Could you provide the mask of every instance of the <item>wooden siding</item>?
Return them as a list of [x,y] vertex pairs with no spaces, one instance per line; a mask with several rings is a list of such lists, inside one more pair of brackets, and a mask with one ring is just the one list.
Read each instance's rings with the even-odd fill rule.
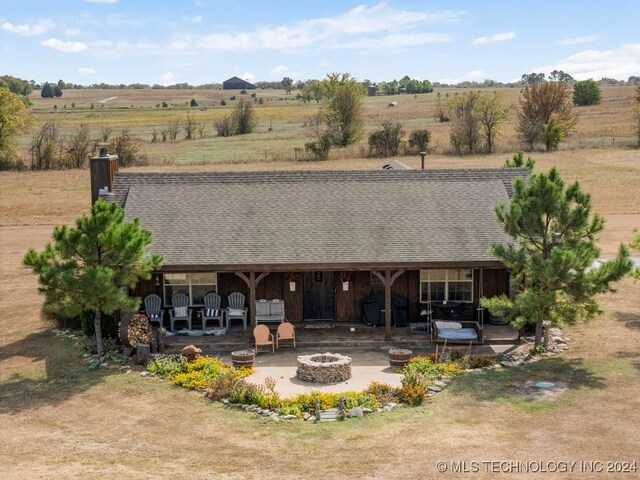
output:
[[[351,271],[352,280],[349,284],[349,290],[344,291],[340,279],[341,272],[326,272],[334,275],[335,321],[346,322],[360,321],[362,300],[370,294],[384,294],[384,286],[368,271]],[[286,317],[290,322],[299,322],[303,320],[303,292],[302,277],[300,273],[295,291],[290,291],[289,280],[290,272],[271,272],[256,286],[256,299],[283,299],[285,303]],[[417,321],[419,312],[420,292],[419,270],[409,270],[396,279],[391,289],[391,293],[405,298],[408,303],[408,321],[413,322]],[[508,274],[505,269],[483,269],[483,296],[488,297],[504,293],[509,294]],[[218,273],[217,292],[222,296],[222,307],[226,307],[228,295],[236,291],[243,293],[248,301],[249,297],[248,287],[243,280],[233,273]],[[158,273],[158,285],[156,285],[156,274],[149,280],[140,282],[132,293],[142,299],[147,295],[153,293],[162,296],[163,275]],[[480,270],[474,268],[473,294],[474,304],[465,312],[465,316],[474,315],[479,302]]]

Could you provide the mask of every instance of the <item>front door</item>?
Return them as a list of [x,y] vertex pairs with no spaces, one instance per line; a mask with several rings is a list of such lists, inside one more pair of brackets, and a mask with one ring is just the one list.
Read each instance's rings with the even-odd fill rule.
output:
[[305,272],[303,279],[303,315],[304,320],[334,320],[334,272]]

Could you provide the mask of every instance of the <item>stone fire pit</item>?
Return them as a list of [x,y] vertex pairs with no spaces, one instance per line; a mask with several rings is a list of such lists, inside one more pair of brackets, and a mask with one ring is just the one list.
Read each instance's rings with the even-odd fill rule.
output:
[[336,383],[345,381],[351,378],[351,372],[352,360],[350,357],[334,353],[322,353],[317,354],[297,356],[297,377],[303,381],[319,383]]

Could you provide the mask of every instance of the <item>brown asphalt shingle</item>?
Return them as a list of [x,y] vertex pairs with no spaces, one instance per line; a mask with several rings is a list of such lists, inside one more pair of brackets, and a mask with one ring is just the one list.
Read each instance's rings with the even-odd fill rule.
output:
[[165,266],[177,267],[253,265],[338,264],[396,263],[425,264],[444,262],[496,262],[488,250],[492,242],[503,242],[509,240],[495,220],[494,206],[508,201],[513,178],[529,174],[527,169],[477,169],[471,170],[340,171],[304,172],[186,173],[117,173],[115,185],[116,199],[126,208],[127,218],[139,217],[142,225],[153,233],[153,251],[165,255]]

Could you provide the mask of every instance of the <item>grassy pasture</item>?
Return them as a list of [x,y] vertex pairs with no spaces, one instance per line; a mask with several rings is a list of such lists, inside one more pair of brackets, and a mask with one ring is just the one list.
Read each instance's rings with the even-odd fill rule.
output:
[[[50,238],[53,225],[70,222],[89,209],[89,174],[87,170],[0,173],[0,266],[4,280],[0,285],[0,462],[3,479],[33,478],[140,479],[194,476],[220,479],[287,478],[393,479],[438,477],[437,462],[530,461],[623,461],[639,463],[640,385],[640,285],[626,279],[600,301],[604,312],[595,321],[565,329],[572,346],[564,355],[514,370],[498,370],[462,377],[424,406],[337,424],[276,423],[222,407],[190,392],[161,381],[104,369],[90,372],[82,362],[82,348],[75,341],[54,336],[41,314],[42,301],[35,278],[20,263],[28,247],[41,249]],[[608,88],[602,106],[580,109],[581,121],[577,135],[554,153],[533,152],[539,171],[557,165],[565,181],[579,180],[608,224],[599,241],[605,256],[614,254],[620,242],[629,240],[632,226],[640,226],[640,167],[637,150],[622,148],[583,148],[610,133],[618,138],[630,133],[631,89]],[[327,169],[371,169],[380,165],[382,160],[361,158],[357,147],[340,152],[327,162],[292,161],[285,154],[305,138],[302,123],[318,107],[285,100],[274,100],[258,107],[260,127],[255,134],[227,139],[209,139],[143,146],[152,151],[158,164],[130,171],[195,171]],[[168,91],[123,92],[150,96],[144,108],[126,108],[128,99],[99,111],[52,112],[43,99],[35,99],[37,119],[59,118],[68,129],[88,118],[96,134],[104,118],[116,128],[129,124],[148,142],[151,117],[160,126],[174,115],[186,115],[186,109],[156,109],[154,105]],[[426,124],[437,143],[445,144],[449,127],[432,122],[436,96],[394,97],[400,107],[388,108],[389,96],[365,100],[368,129],[392,115],[412,126]],[[443,154],[440,147],[427,157],[428,168],[454,168],[500,166],[513,152],[505,137],[497,154],[463,157]],[[567,392],[553,401],[535,400],[520,395],[523,383],[534,379],[567,384]],[[578,471],[546,473],[539,478],[637,478],[638,473],[590,474]],[[68,91],[63,98],[69,107],[73,93],[86,104],[119,94],[109,89],[92,98],[96,91]],[[496,478],[492,472],[451,473],[451,463],[443,478]],[[187,101],[199,91],[170,91],[174,103]],[[232,107],[213,106],[197,115],[222,115]],[[282,158],[264,157],[265,147],[283,150]],[[531,478],[535,475],[502,473],[503,478]],[[419,167],[419,158],[403,158],[410,166]],[[273,132],[268,131],[266,111],[273,117]],[[506,91],[513,102],[518,92]]]
[[[240,163],[264,161],[288,161],[296,159],[295,148],[303,148],[310,134],[306,125],[308,120],[317,113],[319,106],[315,103],[303,104],[283,91],[250,90],[248,95],[240,95],[238,91],[206,90],[116,90],[83,89],[64,91],[63,97],[56,99],[42,99],[36,91],[31,96],[38,126],[47,121],[56,120],[64,131],[68,132],[82,123],[88,124],[97,139],[102,126],[110,126],[114,133],[127,126],[140,141],[143,150],[154,164]],[[362,158],[366,153],[367,135],[386,120],[403,122],[406,132],[419,128],[427,128],[432,133],[431,150],[435,153],[449,153],[449,125],[437,123],[435,117],[439,91],[443,100],[462,91],[458,89],[439,89],[432,94],[365,97],[364,102],[365,136],[358,144],[344,149],[334,149],[331,154],[333,158],[342,159]],[[562,150],[601,148],[630,145],[635,141],[631,110],[634,92],[633,87],[603,87],[603,102],[598,106],[576,108],[580,120],[575,133],[560,145]],[[252,92],[264,100],[262,105],[255,103],[258,124],[254,134],[222,138],[216,138],[212,122],[232,112],[235,102],[228,99],[231,95],[249,100]],[[177,141],[151,144],[153,129],[159,131],[171,121],[183,121],[189,111],[197,122],[206,124],[205,137],[189,141],[179,140],[185,136],[181,131]],[[510,108],[509,118],[502,129],[502,134],[497,143],[497,152],[512,152],[522,148],[516,137],[515,126],[519,89],[501,89]],[[22,138],[22,156],[26,159],[30,135]],[[191,109],[187,105],[194,97],[200,106]],[[155,107],[164,101],[168,103],[169,108]],[[398,107],[388,107],[390,101],[398,101]],[[220,106],[221,99],[226,99],[228,105]]]

